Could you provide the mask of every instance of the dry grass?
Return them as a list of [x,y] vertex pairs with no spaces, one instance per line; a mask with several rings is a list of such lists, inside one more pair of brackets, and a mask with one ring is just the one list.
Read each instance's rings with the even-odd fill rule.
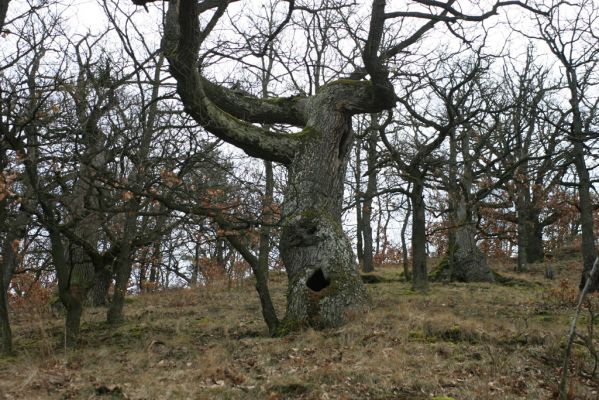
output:
[[[413,293],[408,284],[398,280],[399,270],[390,268],[377,271],[383,282],[368,286],[373,298],[373,310],[339,329],[320,331],[309,330],[283,338],[270,339],[260,315],[259,302],[250,282],[244,288],[180,290],[144,295],[131,300],[126,308],[127,323],[112,329],[104,323],[104,309],[90,309],[85,314],[80,348],[66,351],[60,344],[62,322],[45,310],[29,315],[14,315],[15,346],[19,353],[13,358],[0,360],[0,399],[89,399],[93,398],[168,399],[425,399],[444,396],[459,399],[549,399],[554,395],[572,308],[568,303],[569,293],[576,285],[579,272],[578,262],[562,261],[554,266],[559,276],[553,282],[543,279],[544,266],[537,265],[527,274],[513,274],[510,267],[494,268],[511,279],[505,284],[433,284],[428,294]],[[575,399],[597,399],[598,382],[584,378],[583,372],[591,367],[588,353],[581,347],[577,347],[572,362],[572,392]],[[283,313],[285,279],[274,275],[272,287],[279,312]]]

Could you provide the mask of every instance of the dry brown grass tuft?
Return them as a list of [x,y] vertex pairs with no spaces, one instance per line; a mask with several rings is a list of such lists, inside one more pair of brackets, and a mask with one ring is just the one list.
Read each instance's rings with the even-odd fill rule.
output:
[[[551,281],[543,279],[544,265],[533,266],[526,274],[514,274],[511,266],[493,266],[497,271],[510,279],[504,284],[432,284],[428,294],[414,293],[397,268],[381,268],[375,271],[381,282],[367,285],[373,300],[372,310],[354,318],[342,328],[322,331],[308,330],[282,338],[270,338],[260,315],[259,303],[251,282],[231,289],[224,287],[173,290],[146,294],[132,299],[126,306],[127,322],[115,328],[104,324],[105,310],[91,309],[85,312],[81,348],[65,351],[60,342],[63,322],[44,310],[34,317],[15,316],[15,344],[18,356],[0,361],[0,398],[15,399],[71,398],[184,399],[427,399],[443,395],[457,399],[545,399],[554,396],[564,343],[572,311],[570,296],[580,270],[578,264],[561,261],[556,267],[558,279]],[[597,399],[598,381],[583,376],[589,370],[590,356],[582,346],[577,346],[572,359],[573,393],[576,399]],[[285,280],[283,274],[272,274],[272,290],[280,315],[285,307]]]

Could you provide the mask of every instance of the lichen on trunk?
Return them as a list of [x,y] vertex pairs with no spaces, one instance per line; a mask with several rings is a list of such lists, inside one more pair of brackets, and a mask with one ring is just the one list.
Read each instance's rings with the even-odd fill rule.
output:
[[[368,304],[367,293],[359,276],[350,241],[343,231],[341,221],[344,182],[349,153],[353,140],[353,133],[351,129],[351,112],[340,106],[340,99],[347,99],[347,85],[326,85],[310,102],[307,108],[311,130],[318,133],[303,143],[303,148],[298,151],[289,168],[289,179],[283,206],[284,227],[281,237],[281,253],[289,279],[287,314],[282,326],[285,331],[289,326],[308,325],[318,328],[339,326],[347,320],[348,314],[364,309]],[[356,84],[351,86],[354,92],[359,92],[360,86]],[[343,105],[348,106],[351,102],[345,101]]]
[[341,225],[326,215],[314,211],[301,213],[290,221],[283,230],[281,248],[289,279],[287,313],[279,331],[290,330],[290,325],[296,327],[309,325],[315,328],[327,328],[341,325],[346,321],[349,314],[363,310],[368,305],[368,296],[357,271],[349,240],[341,229]]

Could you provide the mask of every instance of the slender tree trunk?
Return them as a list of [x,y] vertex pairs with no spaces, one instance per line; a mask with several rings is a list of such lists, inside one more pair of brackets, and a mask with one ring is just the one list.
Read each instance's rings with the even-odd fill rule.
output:
[[12,335],[9,317],[8,308],[8,300],[6,291],[2,291],[0,294],[0,329],[1,339],[0,350],[0,354],[5,355],[11,355],[13,350],[12,349]]
[[267,325],[271,335],[275,335],[279,325],[279,321],[273,304],[268,285],[269,265],[269,259],[271,248],[271,226],[273,218],[272,204],[274,196],[274,181],[273,166],[271,162],[265,161],[265,191],[262,203],[262,215],[263,225],[260,231],[260,238],[258,260],[258,267],[253,271],[257,282],[255,286],[259,296],[263,317]]
[[355,152],[356,164],[355,169],[356,195],[355,199],[356,203],[356,233],[357,237],[356,242],[357,242],[356,249],[359,266],[364,266],[364,256],[363,233],[362,199],[361,176],[362,175],[361,168],[361,147],[359,143],[355,147]]
[[367,273],[374,271],[373,254],[372,221],[372,210],[373,198],[376,192],[377,187],[376,172],[376,147],[378,135],[378,123],[376,115],[371,115],[371,128],[368,136],[367,145],[367,173],[368,179],[363,206],[362,219],[362,226],[364,249],[363,258],[364,256],[363,267],[363,271]]
[[426,236],[425,203],[423,195],[424,188],[421,181],[414,181],[411,194],[412,214],[412,288],[415,290],[428,290],[428,284],[427,261],[426,250]]
[[[597,254],[595,243],[592,200],[590,194],[592,184],[584,157],[583,143],[575,142],[574,145],[575,164],[579,180],[579,206],[582,237],[581,250],[583,257],[583,271],[580,284],[580,289],[584,288]],[[589,286],[589,291],[594,292],[599,291],[599,277],[595,276],[593,281]]]
[[405,280],[408,282],[412,279],[412,277],[409,264],[408,253],[406,237],[406,232],[408,224],[412,210],[411,201],[408,195],[406,199],[407,205],[406,215],[402,225],[401,232],[402,259]]
[[120,251],[114,265],[114,276],[115,280],[114,293],[110,302],[107,314],[107,322],[110,324],[116,324],[120,323],[124,320],[123,309],[129,281],[132,269],[132,249],[130,244],[137,230],[137,211],[139,208],[139,202],[136,200],[132,200],[125,221],[123,229],[123,236]]
[[199,235],[196,238],[195,248],[194,255],[194,260],[192,266],[191,282],[190,285],[193,288],[197,287],[198,283],[199,275],[199,267],[200,253],[201,247]]
[[[592,186],[590,175],[586,164],[585,155],[585,136],[584,127],[580,105],[580,101],[577,71],[566,63],[565,65],[570,92],[570,103],[572,107],[571,143],[572,147],[572,153],[574,164],[578,178],[578,206],[580,214],[580,223],[582,234],[581,251],[583,258],[583,269],[580,284],[580,289],[584,288],[589,275],[594,263],[597,253],[595,242],[592,199],[590,194]],[[599,291],[599,273],[588,286],[590,292]]]

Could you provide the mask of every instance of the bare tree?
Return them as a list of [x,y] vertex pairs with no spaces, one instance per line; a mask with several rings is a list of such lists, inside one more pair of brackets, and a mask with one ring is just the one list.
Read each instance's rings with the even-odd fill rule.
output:
[[[545,43],[561,65],[563,74],[566,79],[569,102],[568,110],[570,127],[566,135],[571,144],[571,157],[578,176],[578,206],[580,213],[581,232],[582,236],[581,250],[583,258],[583,270],[580,285],[581,290],[585,285],[597,254],[593,224],[593,206],[591,197],[592,181],[587,160],[590,149],[589,141],[597,124],[597,115],[599,107],[599,97],[593,93],[597,86],[599,58],[599,38],[595,29],[599,19],[599,7],[594,1],[584,0],[574,4],[568,3],[555,5],[546,17],[536,17],[539,33],[538,39]],[[590,292],[599,290],[599,277],[589,287]]]
[[[373,0],[369,27],[362,51],[363,67],[351,74],[350,79],[339,79],[322,86],[311,96],[302,95],[279,98],[262,99],[241,94],[209,81],[204,75],[206,69],[197,59],[206,39],[227,10],[231,2],[181,2],[169,1],[163,40],[163,49],[169,61],[171,72],[178,83],[178,92],[187,112],[211,133],[245,151],[248,155],[284,164],[290,173],[283,207],[284,227],[282,231],[280,249],[289,280],[287,312],[280,331],[305,324],[321,327],[340,325],[346,320],[346,310],[363,308],[368,299],[356,271],[349,241],[341,229],[341,203],[345,170],[353,138],[351,115],[379,112],[394,106],[396,97],[384,64],[419,39],[439,22],[451,23],[466,19],[480,21],[494,14],[503,3],[498,3],[487,13],[475,16],[467,16],[453,7],[455,0],[446,3],[417,1],[430,7],[430,13],[417,15],[401,12],[385,12],[385,0]],[[426,22],[398,42],[382,50],[381,43],[386,21],[396,17],[424,17]],[[255,125],[256,123],[292,125],[302,129],[300,133],[275,134]],[[291,0],[286,16],[267,42],[282,31],[295,10],[295,3]],[[200,27],[199,16],[215,8],[204,28]],[[519,2],[506,2],[512,4],[526,5]],[[301,12],[319,12],[308,9]],[[142,5],[148,1],[136,1]],[[368,74],[371,80],[363,80]]]

